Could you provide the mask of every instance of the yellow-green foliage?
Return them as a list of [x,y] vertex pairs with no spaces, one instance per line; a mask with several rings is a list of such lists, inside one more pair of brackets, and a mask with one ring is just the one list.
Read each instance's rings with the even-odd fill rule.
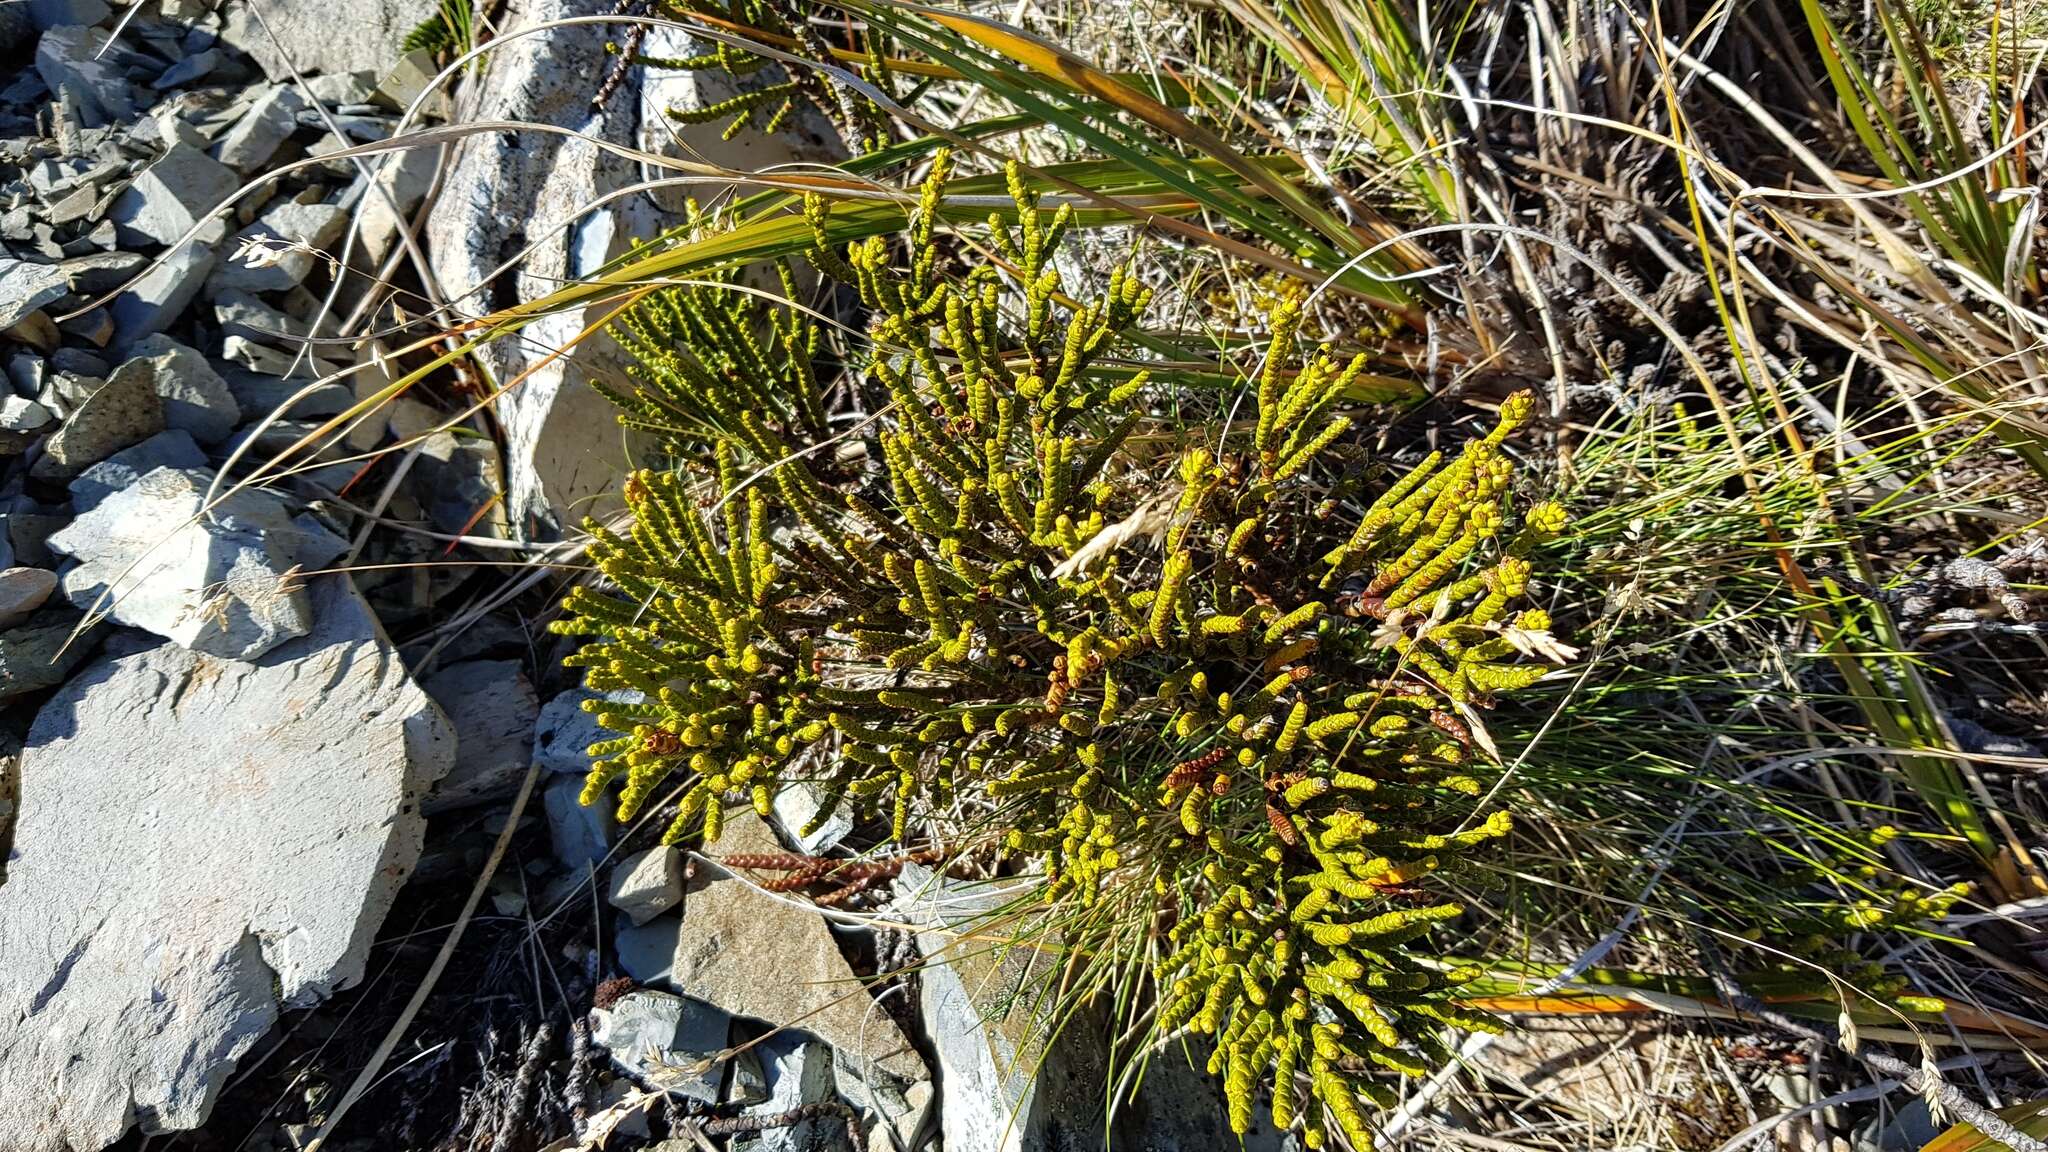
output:
[[[679,122],[697,124],[727,121],[723,136],[730,140],[756,121],[765,133],[781,131],[800,103],[810,103],[836,125],[846,146],[860,153],[884,146],[889,138],[882,106],[850,85],[828,85],[811,68],[787,68],[788,80],[746,87],[724,100],[693,108],[670,107],[666,114]],[[693,26],[702,22],[746,29],[788,45],[786,50],[820,64],[836,65],[831,47],[795,6],[770,0],[657,0],[656,11]],[[738,49],[721,36],[704,54],[684,58],[662,57],[636,52],[628,53],[629,62],[677,71],[720,71],[739,81],[762,69],[768,62],[763,56]],[[876,29],[869,28],[864,37],[870,45],[868,63],[859,68],[867,90],[887,96],[895,86]],[[620,51],[617,45],[607,45],[608,51]]]
[[629,480],[625,535],[590,525],[603,585],[574,591],[559,630],[594,637],[577,658],[594,690],[637,689],[643,702],[597,706],[617,738],[596,746],[586,801],[623,777],[622,818],[674,791],[681,802],[668,836],[717,836],[722,803],[744,797],[765,810],[776,780],[820,744],[831,801],[886,820],[897,837],[958,806],[991,810],[1008,854],[1039,866],[1046,900],[1088,906],[1113,896],[1170,925],[1157,945],[1158,1029],[1210,1033],[1236,1129],[1246,1130],[1261,1090],[1278,1125],[1300,1124],[1312,1147],[1334,1126],[1362,1148],[1374,1070],[1421,1071],[1442,1023],[1485,1026],[1446,998],[1462,975],[1416,962],[1416,941],[1462,909],[1431,892],[1431,878],[1510,828],[1505,812],[1478,813],[1473,724],[1497,694],[1524,687],[1569,653],[1525,596],[1530,546],[1565,527],[1558,505],[1518,508],[1503,440],[1531,411],[1528,394],[1508,398],[1495,427],[1373,492],[1363,448],[1339,406],[1364,361],[1294,353],[1300,302],[1284,301],[1236,421],[1181,424],[1143,374],[1104,364],[1150,298],[1131,271],[1117,271],[1097,298],[1075,302],[1051,258],[1071,220],[1012,182],[1015,211],[993,215],[981,240],[1005,265],[949,276],[933,229],[947,165],[940,156],[904,244],[879,239],[810,254],[811,266],[853,284],[871,317],[861,369],[882,418],[861,429],[870,462],[833,474],[808,322],[711,288],[657,294],[624,327],[642,367],[623,419],[667,434],[676,466]]
[[1885,825],[1865,831],[1837,831],[1835,840],[1803,866],[1790,871],[1782,880],[1788,895],[1813,886],[1841,894],[1837,900],[1800,900],[1793,896],[1771,910],[1769,925],[1730,925],[1733,934],[1768,943],[1770,954],[1783,958],[1778,969],[1789,975],[1804,976],[1817,968],[1871,996],[1893,998],[1903,1008],[1939,1002],[1908,994],[1909,982],[1900,972],[1844,944],[1857,934],[1920,930],[1942,919],[1971,890],[1968,883],[1929,889],[1898,875],[1887,866],[1882,853],[1901,833],[1895,826]]

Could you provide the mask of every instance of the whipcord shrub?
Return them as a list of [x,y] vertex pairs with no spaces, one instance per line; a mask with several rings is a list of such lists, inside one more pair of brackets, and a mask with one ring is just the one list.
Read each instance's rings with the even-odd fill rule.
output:
[[1527,393],[1508,398],[1493,429],[1384,483],[1346,405],[1363,360],[1294,353],[1302,303],[1288,296],[1270,314],[1271,340],[1232,408],[1228,394],[1193,421],[1146,372],[1113,360],[1150,299],[1132,268],[1116,270],[1097,299],[1074,302],[1052,257],[1072,222],[1011,177],[1015,211],[992,215],[979,239],[995,256],[958,275],[934,227],[949,165],[939,156],[905,237],[834,248],[824,241],[827,205],[812,200],[813,269],[854,287],[870,323],[846,369],[876,411],[834,438],[819,326],[808,313],[713,285],[655,289],[617,327],[638,365],[631,383],[609,389],[626,423],[657,434],[672,463],[626,481],[624,528],[587,524],[601,582],[574,589],[556,630],[591,638],[573,659],[610,699],[589,705],[617,736],[593,746],[586,803],[617,786],[621,819],[674,796],[667,838],[717,839],[728,803],[767,809],[778,786],[801,776],[847,807],[907,839],[970,809],[985,814],[952,850],[997,851],[1053,905],[1115,905],[1153,926],[1155,1036],[1187,1028],[1210,1036],[1235,1130],[1246,1131],[1262,1094],[1279,1128],[1299,1124],[1311,1148],[1337,1128],[1358,1148],[1370,1143],[1361,1101],[1384,1102],[1374,1071],[1421,1072],[1441,1051],[1441,1025],[1492,1026],[1449,999],[1467,973],[1434,961],[1424,937],[1460,910],[1433,881],[1510,829],[1506,811],[1478,811],[1485,765],[1484,709],[1573,656],[1527,599],[1532,548],[1566,528],[1565,509],[1519,495],[1504,440],[1532,410]]

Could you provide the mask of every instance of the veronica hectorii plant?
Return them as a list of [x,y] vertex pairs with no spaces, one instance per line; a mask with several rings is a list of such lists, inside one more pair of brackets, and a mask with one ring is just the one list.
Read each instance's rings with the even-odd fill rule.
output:
[[[1378,487],[1346,403],[1365,360],[1295,350],[1301,304],[1283,299],[1235,420],[1229,403],[1168,405],[1145,373],[1110,361],[1150,297],[1128,267],[1091,298],[1074,300],[1052,257],[1072,221],[1009,173],[1015,210],[990,217],[985,242],[998,259],[954,275],[934,226],[948,164],[940,157],[907,235],[834,249],[823,241],[827,205],[812,201],[813,267],[854,286],[870,320],[856,366],[877,406],[866,466],[834,472],[818,373],[818,337],[803,314],[702,285],[656,294],[623,325],[640,362],[631,386],[613,389],[625,422],[664,436],[675,463],[626,482],[629,528],[589,526],[600,582],[572,592],[557,630],[592,637],[576,657],[594,690],[634,689],[639,702],[590,704],[617,737],[595,745],[586,803],[617,788],[621,818],[672,796],[668,838],[717,838],[727,804],[767,806],[777,785],[801,772],[849,807],[899,838],[940,826],[1004,853],[1054,906],[1113,909],[1148,937],[1156,1034],[1207,1033],[1237,1131],[1260,1104],[1318,1148],[1333,1129],[1363,1148],[1380,1070],[1417,1073],[1441,1055],[1441,1025],[1488,1026],[1451,997],[1466,974],[1432,961],[1426,934],[1461,911],[1438,879],[1510,829],[1507,813],[1477,811],[1484,769],[1483,711],[1574,655],[1527,604],[1531,548],[1566,527],[1561,506],[1520,500],[1504,441],[1533,407],[1526,393],[1508,398],[1494,428]],[[967,832],[941,814],[983,813]]]

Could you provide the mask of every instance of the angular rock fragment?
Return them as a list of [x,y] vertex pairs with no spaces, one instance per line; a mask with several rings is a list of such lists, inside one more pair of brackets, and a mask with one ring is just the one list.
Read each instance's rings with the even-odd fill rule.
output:
[[[926,1077],[923,1061],[854,975],[821,915],[766,894],[733,877],[700,876],[690,889],[668,979],[675,991],[713,1004],[726,1011],[808,1031],[857,1064],[870,1063],[875,1072],[911,1082]],[[784,850],[763,821],[746,807],[730,811],[716,854],[780,852]]]
[[361,207],[360,242],[371,263],[381,263],[398,242],[400,228],[409,225],[414,212],[430,190],[440,163],[442,149],[437,147],[415,147],[377,159],[375,185],[365,194]]
[[836,806],[822,821],[816,818],[826,806],[827,796],[823,789],[809,781],[795,780],[781,787],[772,800],[772,816],[783,834],[805,854],[817,855],[837,844],[853,831],[854,824],[851,811],[844,805]]
[[663,984],[667,981],[673,961],[676,942],[680,932],[680,916],[665,914],[654,918],[643,925],[634,925],[629,921],[618,924],[614,942],[618,967],[634,980],[647,985]]
[[152,87],[161,90],[189,84],[204,78],[224,61],[224,54],[218,48],[208,48],[185,57],[169,67],[152,82]]
[[658,1088],[707,1104],[718,1103],[727,1064],[722,1055],[727,1046],[730,1024],[727,1014],[707,1005],[662,992],[642,989],[628,993],[607,1007],[592,1011],[593,1041],[608,1051],[616,1065]]
[[84,618],[81,613],[63,608],[49,608],[33,613],[28,619],[0,633],[0,700],[61,685],[73,669],[91,653],[100,638],[98,629],[79,635],[78,628]]
[[638,702],[638,693],[622,692],[601,695],[579,688],[558,694],[543,706],[536,721],[532,756],[541,762],[544,771],[582,776],[589,772],[591,762],[586,750],[592,743],[613,738],[618,734],[599,725],[596,715],[582,708],[583,702],[592,699],[617,700],[621,702]]
[[99,296],[122,285],[148,262],[148,258],[138,252],[106,251],[79,256],[62,261],[57,265],[69,280],[74,292],[90,297]]
[[316,100],[325,105],[336,106],[364,104],[371,99],[376,89],[376,73],[366,70],[332,72],[306,78],[305,90]]
[[[781,1032],[762,1039],[753,1051],[759,1055],[764,1071],[766,1099],[749,1105],[742,1114],[762,1118],[779,1118],[804,1107],[822,1104],[832,1099],[835,1080],[832,1052],[826,1045],[797,1033]],[[734,1138],[733,1152],[844,1152],[852,1147],[847,1138],[846,1123],[840,1115],[826,1114],[786,1125],[780,1124]]]
[[[98,354],[74,347],[60,348],[49,356],[47,363],[49,368],[61,374],[99,378],[103,378],[111,373],[113,364]],[[60,414],[66,414],[80,403],[98,385],[96,381],[90,386],[65,397],[65,403]]]
[[237,1060],[270,1028],[280,1006],[307,1006],[361,979],[369,948],[398,888],[418,858],[422,827],[417,798],[453,757],[449,728],[432,703],[412,684],[370,612],[344,576],[314,581],[315,631],[253,663],[223,660],[168,645],[98,663],[71,681],[42,708],[24,744],[12,859],[0,897],[0,1117],[8,1152],[58,1152],[107,1146],[138,1122],[151,1132],[200,1125]]
[[47,440],[44,455],[32,467],[31,474],[43,479],[64,479],[75,475],[120,450],[147,439],[165,428],[164,404],[155,387],[156,368],[150,360],[139,358],[127,361],[69,412],[62,427]]
[[44,358],[29,349],[18,348],[10,351],[5,358],[4,370],[7,381],[18,396],[33,397],[40,392],[48,367]]
[[94,308],[84,313],[67,316],[64,320],[57,322],[58,332],[98,347],[105,347],[110,341],[114,332],[114,327],[111,315],[105,308]]
[[136,342],[128,349],[132,355],[149,359],[155,370],[154,387],[162,399],[166,428],[187,432],[198,444],[211,445],[226,439],[240,422],[243,413],[226,382],[199,352],[160,333]]
[[72,289],[63,264],[40,264],[0,256],[0,330],[12,328],[33,313],[63,296]]
[[683,895],[683,867],[679,852],[671,845],[663,845],[622,858],[613,870],[607,898],[609,903],[626,915],[634,926],[641,925],[680,903]]
[[412,473],[418,498],[435,530],[446,534],[502,538],[510,532],[504,509],[502,476],[494,443],[486,439],[445,431],[429,434],[421,443]]
[[114,346],[122,347],[165,329],[175,322],[198,293],[215,263],[215,254],[210,246],[195,241],[167,252],[162,261],[114,299],[111,309],[115,325]]
[[251,293],[238,289],[223,289],[212,296],[215,318],[224,336],[238,337],[264,344],[290,343],[304,338],[309,332],[308,326]]
[[583,876],[608,856],[616,832],[611,806],[603,803],[584,805],[580,803],[581,783],[575,780],[561,779],[547,784],[542,798],[548,823],[553,854],[577,876]]
[[89,468],[68,484],[74,512],[80,514],[90,511],[109,495],[133,486],[137,480],[160,467],[183,468],[204,468],[207,462],[205,454],[189,434],[180,430],[168,430],[113,455]]
[[244,174],[255,173],[296,130],[298,113],[307,107],[303,96],[291,85],[275,85],[260,93],[240,119],[223,134],[213,149],[213,155],[221,164]]
[[126,489],[114,493],[49,539],[50,548],[81,561],[62,576],[62,589],[75,606],[105,612],[115,620],[165,636],[190,649],[227,658],[252,660],[287,640],[309,633],[314,623],[310,594],[302,572],[324,566],[347,545],[306,514],[293,518],[282,496],[259,489],[227,490],[209,510],[204,503],[213,473],[197,469],[157,468]]
[[55,573],[45,569],[29,567],[12,567],[0,571],[0,630],[12,628],[23,622],[46,602],[58,583]]
[[110,34],[99,28],[76,24],[49,27],[38,42],[34,64],[43,81],[61,102],[75,101],[81,126],[90,129],[133,118],[137,110],[117,57],[104,53]]
[[333,6],[316,3],[275,4],[265,9],[269,27],[267,31],[246,5],[228,5],[221,8],[226,21],[220,39],[251,56],[272,80],[289,80],[294,64],[301,73],[329,73],[388,68],[396,47],[414,27],[437,12],[437,0],[363,0],[350,6],[347,19],[337,20]]
[[55,507],[41,504],[24,494],[5,502],[7,545],[15,555],[15,563],[55,569],[57,563],[47,548],[47,538],[72,519]]
[[[1002,949],[987,942],[987,920],[1016,896],[1001,886],[953,881],[912,863],[905,866],[898,880],[897,914],[928,929],[918,935],[924,962],[919,969],[920,1011],[939,1061],[940,1111],[946,1152],[1047,1152],[1052,1149],[1103,1146],[1102,1105],[1115,1069],[1101,1040],[1107,1023],[1088,1012],[1062,1020],[1056,1033],[1030,1006],[1040,1002],[1031,980],[1045,974],[1030,948]],[[1229,1130],[1220,1081],[1190,1063],[1179,1045],[1151,1060],[1136,1097],[1121,1104],[1107,1142],[1114,1148],[1242,1148],[1249,1152],[1278,1152],[1282,1138],[1263,1122],[1241,1138]]]
[[[241,181],[235,172],[192,145],[177,142],[140,174],[113,204],[110,214],[122,242],[130,244],[150,242],[172,244],[239,188]],[[202,239],[217,240],[225,231],[225,225],[216,225],[213,234]]]
[[459,752],[454,768],[445,776],[425,805],[429,814],[498,799],[516,790],[529,768],[533,725],[538,712],[538,699],[519,662],[508,660],[480,660],[449,665],[424,680],[423,687],[448,716],[459,737]]
[[[287,379],[239,368],[230,368],[225,374],[226,383],[241,409],[249,419],[258,420],[275,414],[311,420],[332,416],[347,410],[354,402],[353,392],[345,383],[314,384],[314,377],[299,376]],[[288,406],[279,414],[280,406]]]
[[300,355],[271,347],[240,336],[230,335],[223,341],[222,358],[231,364],[245,368],[254,373],[284,379],[307,381],[330,377],[341,371],[339,367],[314,355]]
[[[683,147],[694,158],[752,171],[835,158],[836,148],[812,135],[816,116],[797,114],[785,131],[724,140],[717,125],[677,126],[667,109],[705,107],[738,94],[731,77],[711,70],[680,72],[659,82],[637,81],[638,99],[623,93],[594,113],[587,98],[588,78],[609,68],[608,30],[579,24],[508,42],[493,58],[490,82],[479,91],[478,119],[551,123],[574,134],[508,133],[472,136],[457,146],[427,220],[428,252],[440,283],[466,307],[476,307],[475,288],[505,274],[520,299],[536,298],[569,279],[590,275],[654,226],[646,197],[616,198],[594,213],[590,206],[641,178],[633,165],[597,146],[597,140],[660,152]],[[598,315],[574,309],[539,319],[525,331],[530,340],[493,342],[476,349],[476,360],[490,382],[521,381],[495,404],[504,429],[509,512],[514,521],[573,523],[586,514],[600,515],[618,489],[624,464],[618,424],[587,381],[623,370],[623,354],[608,338],[579,335]],[[611,0],[521,0],[521,15],[535,23],[608,12]],[[650,55],[688,57],[709,47],[669,28],[653,28],[642,47]],[[536,243],[512,274],[498,271],[508,252],[522,249],[530,237]],[[575,358],[543,356],[534,349],[579,340]]]
[[36,402],[17,395],[0,396],[0,456],[18,455],[23,452],[50,429],[56,418],[48,409]]
[[212,279],[213,290],[282,291],[297,285],[309,274],[318,258],[315,253],[333,244],[347,220],[345,211],[332,204],[302,204],[288,201],[268,208],[253,224],[237,233],[229,242],[229,257],[216,271]]

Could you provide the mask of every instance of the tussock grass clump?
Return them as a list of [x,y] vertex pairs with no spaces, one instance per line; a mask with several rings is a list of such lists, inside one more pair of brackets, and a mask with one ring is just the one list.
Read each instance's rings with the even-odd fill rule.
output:
[[674,465],[628,481],[629,528],[589,525],[604,585],[575,589],[557,631],[596,637],[576,657],[594,690],[637,689],[640,703],[594,705],[616,738],[595,746],[586,803],[621,781],[620,818],[631,818],[668,788],[680,797],[666,836],[716,839],[729,801],[768,811],[775,787],[831,747],[820,777],[831,802],[886,823],[894,839],[948,827],[955,851],[995,851],[1037,877],[1046,903],[1113,912],[1082,923],[1152,926],[1158,1030],[1208,1033],[1239,1132],[1268,1085],[1278,1127],[1302,1117],[1313,1147],[1330,1127],[1366,1143],[1359,1098],[1382,1099],[1368,1071],[1422,1072],[1441,1024],[1489,1025],[1446,997],[1477,971],[1435,963],[1422,939],[1463,910],[1431,882],[1511,827],[1506,811],[1480,811],[1484,709],[1574,655],[1526,598],[1532,550],[1566,528],[1561,505],[1523,502],[1503,442],[1534,406],[1527,393],[1509,398],[1495,427],[1385,483],[1367,483],[1369,459],[1340,404],[1365,359],[1294,353],[1300,296],[1282,297],[1241,407],[1200,421],[1162,415],[1146,372],[1113,360],[1149,299],[1134,277],[1118,272],[1095,300],[1071,300],[1053,258],[1072,213],[1044,211],[1012,170],[1013,212],[992,215],[984,237],[1009,276],[986,263],[955,276],[933,232],[948,167],[941,153],[901,248],[878,235],[839,251],[826,242],[820,203],[811,265],[853,286],[871,319],[859,363],[882,406],[857,439],[831,435],[812,365],[819,336],[810,318],[711,286],[650,294],[623,328],[641,363],[636,388],[615,391],[625,421],[663,435]]

